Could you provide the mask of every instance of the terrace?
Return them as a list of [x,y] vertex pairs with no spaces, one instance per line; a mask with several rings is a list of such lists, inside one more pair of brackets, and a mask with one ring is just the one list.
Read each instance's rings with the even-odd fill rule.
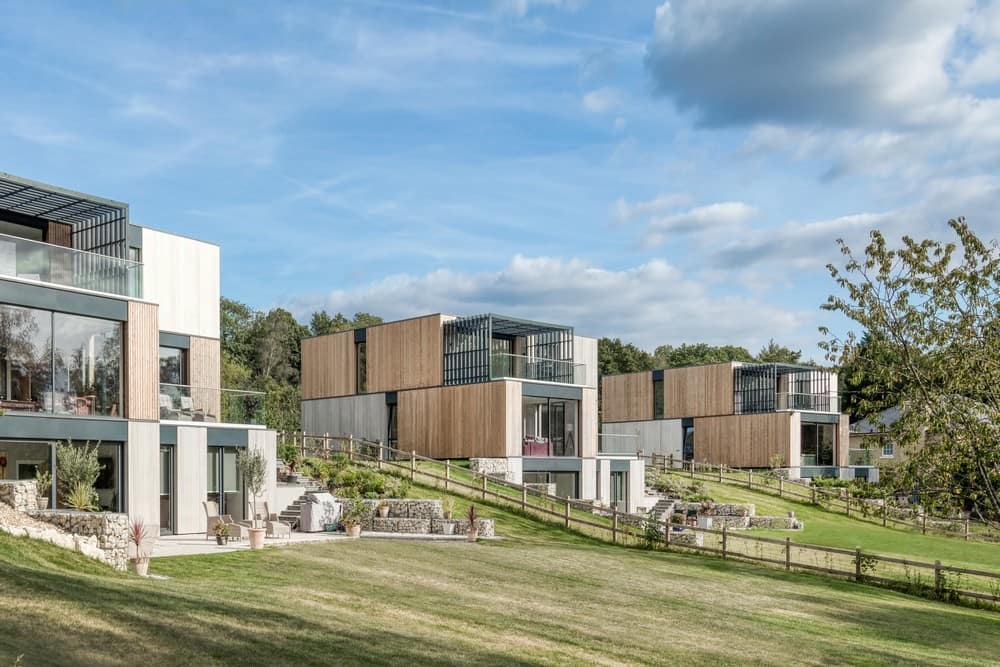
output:
[[832,373],[811,366],[771,363],[748,363],[737,365],[734,370],[734,414],[748,414],[795,410],[799,411],[833,413],[839,412],[839,402]]

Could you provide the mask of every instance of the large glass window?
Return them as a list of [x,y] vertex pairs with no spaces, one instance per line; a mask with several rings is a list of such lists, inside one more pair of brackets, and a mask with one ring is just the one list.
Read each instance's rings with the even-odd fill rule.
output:
[[208,492],[207,500],[218,503],[220,514],[229,514],[236,520],[242,520],[246,513],[242,481],[238,468],[236,460],[238,449],[234,447],[219,447],[213,446],[208,448],[207,485]]
[[159,349],[159,373],[160,383],[179,385],[188,385],[187,377],[186,350],[179,348],[161,346]]
[[664,418],[664,380],[653,380],[653,419],[660,419]]
[[563,498],[569,498],[573,499],[578,498],[578,473],[574,472],[539,472],[524,472],[522,478],[525,484],[549,484],[554,485],[553,495]]
[[[6,465],[0,465],[0,479],[34,479],[39,471],[57,472],[52,460],[53,443],[48,441],[24,441],[16,442],[6,441],[0,443],[0,462],[6,460]],[[101,469],[94,486],[97,493],[98,505],[102,511],[121,511],[122,507],[121,447],[121,443],[99,443],[98,448],[98,459]],[[58,506],[62,506],[63,494],[58,488],[58,482],[54,479],[52,492],[55,496]]]
[[5,305],[0,305],[0,409],[29,412],[51,411],[51,372],[52,314],[48,311]]
[[803,423],[801,427],[801,466],[834,466],[835,434],[835,428],[833,424]]
[[577,456],[579,436],[579,401],[570,399],[543,398],[526,396],[522,401],[522,426],[523,448],[522,452],[524,456]]
[[366,346],[366,342],[358,342],[355,344],[356,352],[356,381],[357,393],[367,393],[367,369]]
[[55,312],[53,319],[54,338],[53,353],[53,408],[55,412],[68,414],[118,416],[119,410],[121,375],[121,326],[119,322]]

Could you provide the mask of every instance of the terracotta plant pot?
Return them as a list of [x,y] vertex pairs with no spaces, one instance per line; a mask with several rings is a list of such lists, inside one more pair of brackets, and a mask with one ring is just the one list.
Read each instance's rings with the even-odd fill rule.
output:
[[471,528],[466,531],[467,542],[476,542],[478,537],[478,530],[475,528]]
[[251,549],[263,549],[265,536],[265,528],[249,528],[249,540]]
[[131,570],[136,574],[144,577],[148,575],[149,558],[143,558],[139,559],[130,559]]
[[361,532],[361,527],[358,523],[357,525],[352,525],[347,527],[347,533],[350,538],[355,539],[360,538]]

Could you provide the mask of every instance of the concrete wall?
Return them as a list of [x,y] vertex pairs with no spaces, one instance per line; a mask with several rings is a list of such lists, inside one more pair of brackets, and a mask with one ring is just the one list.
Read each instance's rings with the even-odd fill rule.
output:
[[126,471],[126,488],[127,510],[130,520],[142,520],[151,535],[159,535],[159,492],[160,488],[159,469],[159,449],[160,443],[158,422],[130,421],[128,425],[128,440],[125,447]]
[[388,409],[385,400],[385,394],[380,393],[334,398],[309,400],[301,402],[302,418],[302,430],[310,434],[351,435],[371,440],[387,440]]
[[202,427],[177,427],[177,442],[174,453],[175,457],[175,532],[179,534],[205,532],[207,523],[203,503],[207,496],[207,429]]
[[680,460],[682,454],[683,434],[682,423],[679,419],[631,422],[604,423],[602,429],[603,443],[603,453],[617,453],[641,451],[645,454],[655,454],[668,456],[672,454]]
[[581,462],[581,468],[579,480],[580,498],[584,500],[594,500],[599,498],[599,491],[597,481],[597,460],[594,458],[584,458]]
[[634,513],[643,497],[645,492],[645,461],[636,459],[630,461],[628,475],[628,495],[627,512]]
[[220,249],[216,245],[142,227],[143,282],[145,299],[159,304],[159,328],[165,331],[218,339],[220,333],[219,307],[220,297]]
[[584,385],[596,388],[598,385],[598,341],[596,338],[574,335],[574,364],[586,364],[586,371]]

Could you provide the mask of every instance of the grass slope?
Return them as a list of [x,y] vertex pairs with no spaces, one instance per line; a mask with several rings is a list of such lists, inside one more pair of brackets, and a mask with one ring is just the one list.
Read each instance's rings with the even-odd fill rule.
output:
[[793,541],[811,544],[849,548],[862,547],[866,552],[932,563],[936,560],[948,565],[991,571],[1000,573],[1000,544],[971,541],[967,542],[960,538],[933,534],[923,535],[917,531],[880,526],[874,523],[853,519],[842,514],[824,509],[818,506],[782,499],[767,493],[759,493],[733,485],[702,481],[708,494],[718,502],[755,503],[757,515],[784,515],[791,510],[805,522],[805,528],[800,532],[753,530],[752,534],[783,538],[790,535]]
[[[1000,652],[1000,623],[996,614],[918,599],[875,588],[690,555],[653,553],[601,544],[516,515],[480,506],[483,515],[495,517],[505,541],[475,544],[361,540],[215,555],[153,560],[152,571],[172,577],[166,582],[116,574],[79,556],[21,538],[0,535],[0,605],[4,610],[4,630],[0,635],[0,664],[10,664],[23,653],[22,665],[61,664],[403,664],[622,664],[984,664]],[[415,488],[413,496],[438,494]]]

